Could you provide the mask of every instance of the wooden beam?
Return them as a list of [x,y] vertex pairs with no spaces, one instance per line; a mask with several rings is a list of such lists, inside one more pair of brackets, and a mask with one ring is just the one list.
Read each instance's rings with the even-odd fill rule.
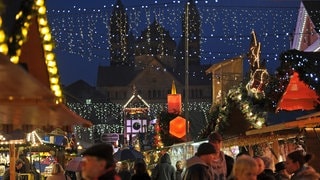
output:
[[16,160],[15,145],[14,143],[10,144],[9,143],[9,148],[10,164],[9,170],[10,172],[10,180],[16,180],[15,162]]
[[264,127],[260,129],[257,129],[246,131],[246,135],[262,134],[263,133],[274,132],[282,130],[298,128],[313,127],[320,125],[320,118],[318,117],[314,118],[311,118],[303,120],[298,120],[285,123]]

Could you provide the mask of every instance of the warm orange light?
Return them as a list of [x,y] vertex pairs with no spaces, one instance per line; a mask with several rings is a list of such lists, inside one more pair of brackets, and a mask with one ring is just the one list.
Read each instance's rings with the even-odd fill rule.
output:
[[173,80],[172,85],[171,94],[168,94],[167,97],[168,109],[168,113],[179,114],[181,113],[182,106],[181,103],[181,94],[177,94],[176,91],[176,89],[174,81]]
[[168,108],[168,113],[179,114],[181,113],[181,107],[182,109],[181,100],[181,94],[168,94],[167,98]]
[[316,92],[316,91],[312,89],[306,84],[301,80],[299,78],[299,74],[295,71],[292,76],[291,75],[290,80],[285,92],[284,91],[283,95],[278,104],[277,110],[285,110],[289,111],[300,110],[313,110],[320,103],[318,99],[319,97]]
[[186,119],[183,118],[179,116],[177,116],[177,117],[170,121],[169,129],[169,133],[174,136],[178,138],[181,138],[185,136],[186,134]]

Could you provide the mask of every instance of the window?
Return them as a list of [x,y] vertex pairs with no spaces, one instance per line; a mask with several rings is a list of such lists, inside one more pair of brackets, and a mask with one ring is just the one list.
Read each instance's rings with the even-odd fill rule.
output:
[[86,104],[92,104],[92,103],[91,99],[86,99]]
[[152,97],[155,98],[156,98],[156,90],[153,90],[153,94]]
[[148,90],[148,98],[151,99],[152,97],[152,95],[151,90]]

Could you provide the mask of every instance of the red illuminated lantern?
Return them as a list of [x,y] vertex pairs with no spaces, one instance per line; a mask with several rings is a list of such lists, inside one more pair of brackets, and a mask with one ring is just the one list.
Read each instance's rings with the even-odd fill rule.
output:
[[177,117],[170,121],[169,128],[169,133],[174,136],[178,138],[181,138],[185,136],[186,134],[186,119],[180,116],[177,116]]
[[171,94],[168,94],[167,96],[168,112],[168,113],[179,114],[181,113],[182,106],[181,103],[181,94],[176,94],[176,89],[174,81],[173,81],[172,85]]

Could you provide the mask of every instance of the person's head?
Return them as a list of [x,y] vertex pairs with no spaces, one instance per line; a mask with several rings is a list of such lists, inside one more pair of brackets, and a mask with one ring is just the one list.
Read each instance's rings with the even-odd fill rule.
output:
[[121,171],[125,171],[129,170],[129,163],[124,161],[122,162],[121,163]]
[[273,169],[274,166],[273,159],[267,156],[262,156],[261,159],[263,160],[265,167],[265,169],[269,169],[273,170],[274,168]]
[[247,151],[243,151],[241,152],[236,155],[236,159],[243,155],[247,155],[250,156],[249,152]]
[[51,174],[54,175],[60,174],[64,174],[64,170],[62,166],[58,163],[54,163],[52,167],[52,169]]
[[19,159],[26,159],[26,155],[24,154],[19,154]]
[[147,170],[146,165],[144,161],[136,161],[134,165],[134,170],[136,174],[142,174],[147,172]]
[[235,162],[234,164],[232,173],[235,179],[238,180],[255,180],[257,179],[258,171],[258,167],[256,162],[255,159],[247,155],[243,155],[239,157],[238,157]]
[[115,162],[113,156],[113,149],[112,145],[108,144],[100,143],[102,144],[96,144],[85,150],[82,154],[83,158],[82,159],[81,169],[82,177],[85,179],[93,179],[99,177],[105,173],[110,167],[114,167],[115,166]]
[[202,143],[198,148],[197,153],[196,151],[196,156],[197,156],[204,161],[207,165],[211,165],[211,164],[216,157],[216,155],[215,155],[217,152],[214,146],[210,143]]
[[287,172],[291,174],[297,171],[298,170],[306,163],[310,160],[312,156],[310,154],[306,154],[303,150],[297,150],[292,152],[287,155],[286,161],[285,163]]
[[217,153],[220,152],[220,151],[222,147],[222,140],[223,140],[221,135],[219,133],[215,132],[211,133],[208,137],[209,144],[210,143],[214,146],[217,151]]
[[19,170],[23,167],[24,163],[25,162],[21,159],[17,159],[15,162],[15,166],[17,170]]
[[179,160],[176,162],[176,170],[183,170],[183,162]]
[[258,168],[258,174],[262,173],[264,171],[265,167],[265,166],[264,162],[260,156],[255,156],[254,159],[256,161]]
[[277,173],[287,177],[289,177],[289,175],[287,171],[286,172],[285,163],[286,162],[282,161],[275,164],[275,173]]
[[279,172],[283,170],[285,170],[285,162],[282,161],[275,164],[275,172]]
[[171,164],[171,159],[169,154],[167,153],[165,153],[161,156],[160,161],[162,163],[167,163]]

